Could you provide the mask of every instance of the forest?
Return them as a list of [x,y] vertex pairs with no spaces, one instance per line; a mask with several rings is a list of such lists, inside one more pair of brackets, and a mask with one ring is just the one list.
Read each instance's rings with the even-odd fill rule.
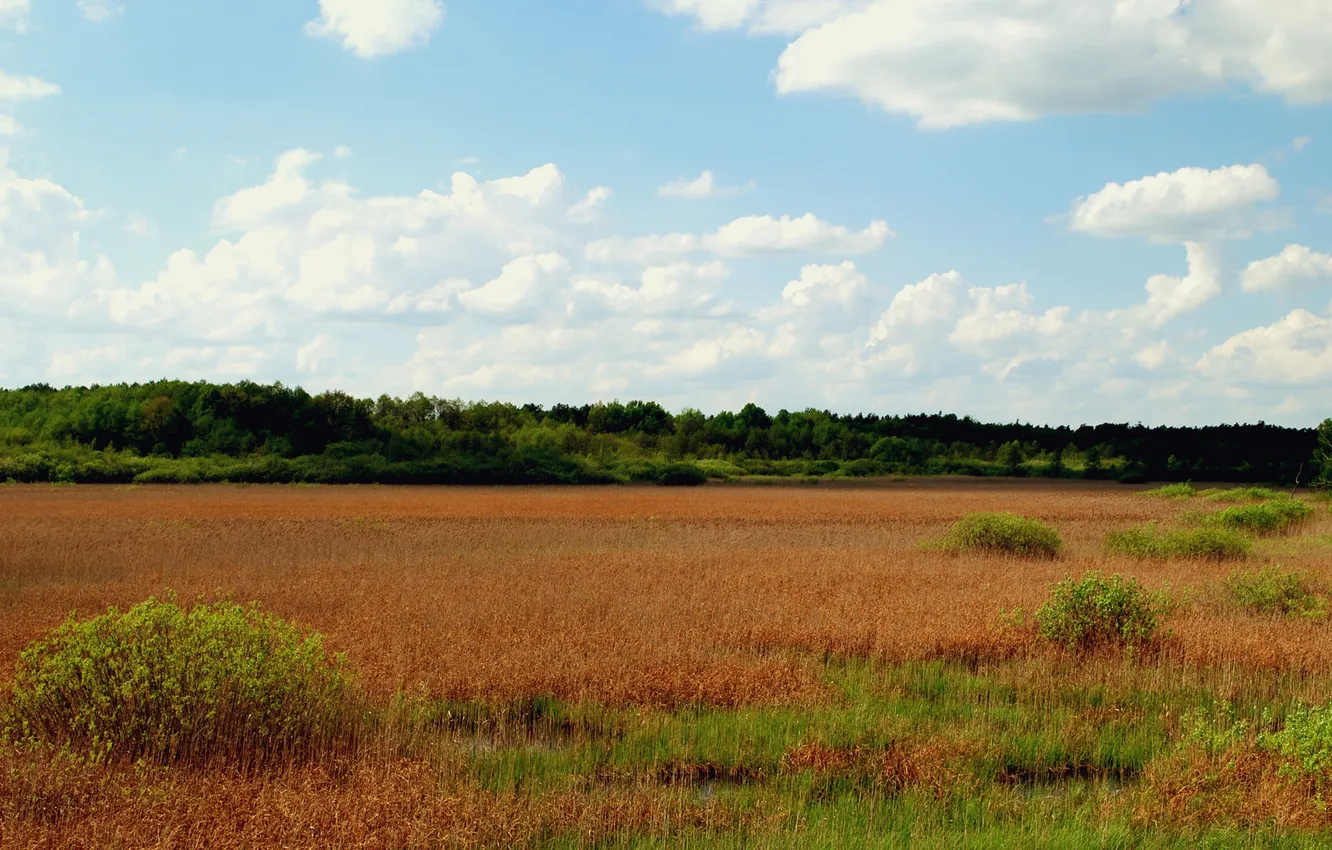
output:
[[673,413],[652,401],[543,406],[438,398],[427,396],[359,398],[336,390],[317,394],[280,384],[161,381],[145,383],[56,388],[44,384],[0,391],[0,482],[103,483],[339,483],[438,484],[627,483],[698,484],[710,479],[805,479],[929,475],[1005,476],[1119,480],[1128,483],[1183,480],[1323,484],[1332,470],[1332,419],[1317,429],[1288,428],[1262,423],[1194,427],[1151,427],[1127,423],[1072,426],[986,423],[950,414],[850,415],[812,409],[771,413],[754,404],[710,415],[689,408]]

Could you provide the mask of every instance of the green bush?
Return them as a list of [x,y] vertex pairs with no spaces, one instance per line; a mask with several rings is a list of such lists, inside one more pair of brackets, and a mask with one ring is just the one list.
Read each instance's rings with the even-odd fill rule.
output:
[[1064,545],[1059,534],[1054,528],[1038,520],[1022,517],[1009,513],[979,513],[970,515],[956,523],[940,543],[943,548],[954,551],[977,551],[1029,557],[1058,557]]
[[704,470],[693,464],[685,463],[676,463],[666,466],[659,474],[658,483],[664,486],[700,486],[707,483],[708,475]]
[[1109,554],[1148,559],[1189,558],[1221,561],[1246,558],[1252,549],[1252,543],[1248,537],[1237,531],[1219,527],[1213,527],[1161,532],[1153,522],[1134,529],[1111,532],[1106,538],[1106,549]]
[[1049,599],[1035,614],[1040,637],[1072,649],[1088,649],[1106,645],[1140,646],[1152,642],[1157,636],[1161,620],[1170,610],[1169,598],[1163,593],[1150,592],[1134,579],[1118,575],[1105,578],[1096,573],[1090,573],[1080,580],[1067,577],[1052,587]]
[[1302,500],[1283,498],[1276,500],[1249,505],[1226,508],[1205,518],[1203,522],[1212,526],[1261,534],[1279,534],[1308,519],[1313,513],[1312,507]]
[[1163,486],[1152,490],[1144,491],[1143,495],[1165,498],[1191,498],[1198,495],[1198,491],[1189,483],[1177,483]]
[[1317,589],[1306,574],[1289,572],[1277,567],[1267,567],[1253,572],[1234,571],[1222,584],[1227,600],[1235,606],[1252,613],[1284,616],[1299,615],[1315,617],[1327,615],[1326,601],[1317,593]]
[[123,613],[112,607],[106,614],[81,623],[73,618],[22,652],[1,726],[9,740],[69,747],[94,759],[148,760],[165,763],[210,761],[218,758],[243,764],[260,764],[276,759],[310,757],[326,747],[351,740],[351,680],[342,660],[327,657],[319,634],[306,634],[257,608],[225,602],[185,609],[152,598]]
[[1262,733],[1258,738],[1260,747],[1274,751],[1288,760],[1283,771],[1290,775],[1326,778],[1332,767],[1332,704],[1297,709],[1287,716],[1284,726],[1279,731]]

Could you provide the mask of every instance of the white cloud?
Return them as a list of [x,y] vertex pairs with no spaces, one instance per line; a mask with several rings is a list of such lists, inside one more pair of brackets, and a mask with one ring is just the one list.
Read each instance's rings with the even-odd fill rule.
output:
[[347,159],[353,156],[353,151],[349,146],[341,145],[334,149],[334,157],[338,159]]
[[578,277],[573,282],[566,312],[571,316],[597,315],[603,313],[631,314],[638,317],[668,315],[696,315],[707,312],[716,302],[716,290],[729,276],[729,270],[721,260],[702,264],[682,262],[664,266],[655,266],[644,269],[635,288],[616,281],[593,277]]
[[1203,244],[1190,242],[1185,244],[1188,270],[1184,276],[1157,274],[1150,277],[1146,284],[1147,296],[1145,303],[1131,307],[1111,311],[1105,315],[1110,321],[1119,322],[1130,328],[1159,328],[1178,318],[1199,308],[1217,298],[1223,291],[1220,269],[1214,250]]
[[1332,379],[1332,321],[1298,308],[1276,323],[1237,334],[1209,351],[1198,361],[1198,368],[1203,374],[1233,382],[1251,382],[1259,384],[1311,384]]
[[1306,287],[1332,284],[1332,255],[1318,253],[1303,245],[1290,244],[1278,255],[1250,263],[1241,276],[1242,290],[1252,293],[1270,291],[1291,291]]
[[0,115],[0,137],[11,137],[16,135],[19,131],[19,126],[14,118],[8,115]]
[[567,277],[570,267],[568,261],[557,252],[517,258],[506,265],[499,276],[480,287],[458,293],[458,301],[465,308],[483,313],[502,314],[531,309],[540,305],[542,287],[562,275]]
[[7,26],[19,32],[25,32],[30,12],[30,0],[0,0],[0,25]]
[[1164,243],[1243,237],[1274,222],[1271,216],[1264,217],[1255,207],[1259,204],[1277,200],[1281,187],[1262,165],[1247,165],[1237,165],[1218,169],[1184,168],[1172,173],[1163,173],[1122,184],[1110,183],[1097,193],[1076,202],[1070,224],[1071,230],[1101,236],[1134,236]]
[[822,304],[851,305],[867,294],[869,286],[868,280],[857,268],[853,262],[848,261],[838,265],[807,265],[802,270],[800,278],[787,284],[781,295],[782,303],[798,310],[810,309]]
[[1302,152],[1312,143],[1313,139],[1308,136],[1299,136],[1292,140],[1291,147],[1292,151],[1297,154]]
[[705,30],[744,28],[796,35],[779,59],[774,79],[779,93],[816,92],[847,93],[894,113],[915,117],[924,128],[939,128],[997,120],[1026,120],[1053,114],[1133,111],[1172,95],[1220,90],[1233,83],[1302,104],[1332,99],[1332,59],[1325,47],[1332,39],[1332,18],[1322,0],[1274,3],[1268,0],[870,0],[649,0],[650,4],[669,13],[694,16]]
[[151,238],[158,235],[158,229],[156,224],[144,214],[140,213],[134,213],[129,217],[124,226],[124,231],[138,237],[145,238]]
[[658,189],[658,194],[663,197],[667,197],[696,200],[743,195],[753,191],[757,185],[752,181],[742,186],[721,186],[716,183],[714,173],[710,170],[704,170],[699,177],[692,180],[682,179],[665,184]]
[[111,2],[111,0],[78,0],[77,5],[84,19],[94,23],[104,22],[124,12],[124,5]]
[[9,101],[36,100],[60,94],[61,90],[59,86],[32,76],[15,76],[0,70],[0,100]]
[[568,214],[569,218],[576,223],[587,224],[595,221],[603,208],[613,195],[613,191],[609,187],[600,186],[590,190],[583,200],[579,202],[569,209]]
[[727,257],[737,257],[790,252],[835,253],[868,253],[881,249],[894,234],[885,221],[874,221],[865,230],[854,232],[843,226],[829,224],[810,213],[800,217],[747,216],[732,221],[711,234],[675,233],[626,239],[617,237],[592,243],[587,248],[587,258],[597,262],[647,262],[698,253],[708,252]]
[[330,334],[320,334],[309,342],[297,349],[296,366],[300,372],[308,374],[317,374],[323,364],[338,357],[337,349]]
[[1150,370],[1157,370],[1167,363],[1173,353],[1169,342],[1162,340],[1147,345],[1134,355],[1134,359],[1144,368]]
[[424,45],[443,22],[445,14],[444,5],[440,0],[320,0],[321,17],[307,24],[306,31],[312,37],[328,38],[340,41],[344,48],[365,59],[380,57],[400,52]]

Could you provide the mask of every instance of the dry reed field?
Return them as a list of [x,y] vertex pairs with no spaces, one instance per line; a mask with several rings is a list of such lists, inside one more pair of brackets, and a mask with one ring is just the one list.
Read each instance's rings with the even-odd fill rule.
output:
[[[1205,837],[1221,846],[1316,844],[1330,823],[1320,777],[1291,780],[1271,751],[1237,739],[1232,759],[1215,747],[1190,745],[1188,711],[1233,703],[1241,713],[1325,702],[1332,679],[1332,630],[1325,617],[1275,617],[1213,602],[1236,563],[1184,558],[1148,560],[1105,554],[1106,534],[1150,522],[1176,524],[1189,506],[1119,485],[924,481],[862,486],[721,486],[701,488],[0,487],[0,687],[12,679],[20,651],[76,612],[83,618],[173,593],[181,600],[233,598],[320,633],[346,660],[375,712],[411,703],[346,752],[276,769],[88,762],[25,745],[0,745],[0,847],[960,846],[1186,846]],[[1164,636],[1144,649],[1076,652],[1046,642],[1014,609],[1037,611],[1055,581],[1091,571],[1125,574],[1176,599]],[[1059,530],[1066,548],[1058,559],[1023,559],[922,547],[967,514],[998,510],[1040,519]],[[1332,578],[1332,512],[1316,499],[1314,517],[1295,534],[1259,539],[1245,569],[1277,565],[1319,583]]]

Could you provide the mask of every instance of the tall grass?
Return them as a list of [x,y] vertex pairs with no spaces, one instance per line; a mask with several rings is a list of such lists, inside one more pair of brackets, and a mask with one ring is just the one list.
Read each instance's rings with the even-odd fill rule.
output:
[[1277,534],[1285,532],[1309,519],[1313,513],[1313,507],[1301,500],[1284,498],[1255,504],[1227,508],[1205,517],[1204,522],[1212,526],[1261,534]]
[[1111,532],[1106,536],[1105,546],[1107,553],[1145,559],[1189,559],[1222,561],[1246,558],[1252,550],[1252,542],[1244,533],[1223,527],[1213,527],[1166,531],[1151,523],[1136,528]]
[[1063,550],[1063,543],[1056,529],[1038,520],[1003,512],[972,514],[959,521],[937,545],[946,550],[957,552],[969,551],[1027,557],[1055,558]]

